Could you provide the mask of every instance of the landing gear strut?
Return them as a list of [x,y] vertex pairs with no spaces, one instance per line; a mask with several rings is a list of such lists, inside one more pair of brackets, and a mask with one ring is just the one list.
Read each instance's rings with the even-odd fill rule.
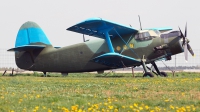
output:
[[166,72],[160,72],[155,62],[154,61],[150,63],[154,66],[154,67],[158,75],[160,75],[162,77],[167,77],[168,76]]
[[47,78],[46,72],[43,72],[45,78],[46,76]]
[[143,54],[143,59],[141,61],[143,68],[145,73],[144,73],[143,77],[149,77],[147,76],[152,77],[154,77],[154,75],[150,72],[147,71],[147,68],[145,64],[146,59],[145,61],[144,56]]
[[[164,72],[160,72],[156,64],[154,61],[150,63],[153,65],[153,67],[155,68],[156,72],[152,70],[152,67],[150,68],[148,66],[145,65],[145,62],[146,60],[144,59],[144,55],[143,55],[143,58],[142,57],[141,64],[142,64],[145,73],[144,74],[143,77],[146,77],[149,76],[149,77],[154,77],[153,73],[155,73],[156,75],[159,75],[163,77],[167,77],[167,73]],[[151,72],[148,72],[147,69],[149,69]],[[152,73],[152,72],[154,72]]]

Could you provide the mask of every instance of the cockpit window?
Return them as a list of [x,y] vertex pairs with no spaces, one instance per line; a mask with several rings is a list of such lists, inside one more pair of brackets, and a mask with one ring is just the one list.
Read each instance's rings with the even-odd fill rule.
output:
[[136,40],[148,40],[152,39],[151,34],[150,36],[149,32],[142,32],[135,35],[135,37]]
[[145,37],[150,37],[150,36],[149,32],[144,32],[143,35]]

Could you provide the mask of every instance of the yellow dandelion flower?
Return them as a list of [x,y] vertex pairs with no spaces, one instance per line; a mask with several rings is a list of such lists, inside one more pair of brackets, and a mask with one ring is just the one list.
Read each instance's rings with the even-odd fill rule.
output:
[[92,109],[93,108],[88,108],[88,111],[91,111]]
[[83,110],[81,109],[79,109],[78,112],[83,112]]
[[48,109],[48,112],[52,112],[52,110],[50,109]]
[[36,98],[40,98],[40,95],[36,95]]
[[24,98],[27,98],[27,96],[28,95],[24,94]]
[[21,103],[23,100],[24,99],[19,99],[19,103]]
[[35,110],[38,110],[39,108],[39,106],[37,106],[36,105]]
[[44,107],[43,105],[43,109],[46,109],[45,105]]
[[24,108],[23,111],[24,112],[26,111],[26,108]]
[[127,107],[123,106],[121,107],[125,109]]
[[139,110],[143,110],[143,107],[139,107]]
[[150,110],[150,112],[156,112],[154,110]]
[[145,108],[147,111],[149,108],[149,106],[146,105]]
[[112,106],[108,106],[108,107],[111,111],[114,107]]
[[98,104],[94,104],[94,108],[97,109],[99,108]]
[[133,108],[133,106],[130,106],[130,108]]
[[115,109],[114,112],[118,112],[118,109]]
[[187,109],[190,109],[190,106],[186,106]]
[[170,105],[170,108],[173,109],[174,109],[174,106]]
[[169,99],[166,99],[165,102],[169,102]]
[[76,106],[71,106],[71,110],[74,111],[75,111],[79,108]]
[[158,107],[155,107],[156,112],[157,111],[161,111],[162,110]]
[[134,103],[134,106],[137,107],[138,107],[138,104]]
[[185,107],[181,107],[181,111],[186,111]]

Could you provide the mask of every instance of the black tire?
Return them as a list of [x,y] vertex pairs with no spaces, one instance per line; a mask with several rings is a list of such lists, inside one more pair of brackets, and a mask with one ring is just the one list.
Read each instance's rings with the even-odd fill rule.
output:
[[144,73],[143,77],[154,77],[154,76],[151,72],[148,72]]
[[163,77],[168,77],[167,73],[165,72],[160,72],[160,75]]

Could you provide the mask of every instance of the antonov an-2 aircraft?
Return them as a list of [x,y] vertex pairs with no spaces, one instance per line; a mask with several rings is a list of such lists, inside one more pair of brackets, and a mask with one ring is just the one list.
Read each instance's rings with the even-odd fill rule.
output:
[[[87,72],[96,71],[99,73],[103,73],[104,70],[114,69],[126,67],[134,67],[142,65],[144,72],[144,76],[148,76],[152,77],[154,76],[147,68],[146,64],[152,64],[156,71],[155,74],[162,76],[167,76],[166,72],[160,72],[155,62],[161,60],[171,60],[171,56],[180,53],[185,52],[187,61],[187,51],[189,51],[193,56],[194,54],[189,44],[188,45],[189,41],[186,37],[187,33],[187,26],[184,35],[181,30],[177,31],[173,31],[169,32],[173,28],[158,28],[142,29],[138,30],[128,26],[123,25],[113,22],[99,18],[91,18],[74,25],[68,28],[67,30],[79,33],[85,35],[93,36],[101,39],[87,41],[73,45],[68,46],[59,48],[52,45],[41,28],[36,23],[28,21],[21,26],[18,32],[16,40],[15,47],[8,50],[9,51],[15,51],[15,56],[16,64],[19,68],[32,71],[42,71],[46,76],[46,72],[57,72],[65,74],[77,72]],[[67,38],[73,38],[72,36]],[[161,33],[165,32],[165,34]]]

